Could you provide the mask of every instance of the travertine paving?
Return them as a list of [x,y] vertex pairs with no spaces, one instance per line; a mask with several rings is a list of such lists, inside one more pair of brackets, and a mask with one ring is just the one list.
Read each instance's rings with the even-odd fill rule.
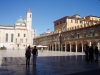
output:
[[67,52],[53,51],[43,51],[45,52],[37,51],[39,52],[37,60],[37,64],[36,65],[32,65],[32,58],[31,61],[31,65],[28,67],[26,67],[25,62],[25,50],[0,50],[0,75],[65,75],[74,73],[81,72],[89,70],[100,69],[100,61],[98,62],[87,62],[83,59],[85,59],[84,54],[84,53]]

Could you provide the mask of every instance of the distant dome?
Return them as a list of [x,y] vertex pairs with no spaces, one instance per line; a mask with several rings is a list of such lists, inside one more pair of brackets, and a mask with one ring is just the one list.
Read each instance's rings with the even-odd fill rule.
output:
[[22,18],[21,16],[20,19],[17,20],[16,23],[25,23],[23,19]]

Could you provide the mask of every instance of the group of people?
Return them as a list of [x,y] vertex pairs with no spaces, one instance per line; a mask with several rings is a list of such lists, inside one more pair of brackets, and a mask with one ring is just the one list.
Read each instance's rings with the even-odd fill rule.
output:
[[36,65],[36,61],[38,53],[38,51],[35,45],[34,48],[31,48],[29,45],[26,49],[25,55],[26,59],[26,65],[29,66],[30,64],[31,53],[33,56],[33,64]]
[[84,50],[86,58],[85,56],[85,59],[86,61],[91,62],[94,60],[97,62],[98,61],[98,57],[99,51],[97,45],[93,50],[93,46],[90,46],[90,47],[86,45]]

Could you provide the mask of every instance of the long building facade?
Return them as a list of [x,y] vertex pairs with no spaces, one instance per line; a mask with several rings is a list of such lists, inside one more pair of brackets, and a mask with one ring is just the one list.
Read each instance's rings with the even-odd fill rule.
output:
[[18,48],[22,49],[26,49],[24,48],[28,46],[28,45],[32,45],[33,41],[32,42],[33,37],[32,39],[33,35],[32,22],[32,13],[29,8],[26,14],[25,19],[21,19],[23,18],[21,17],[16,21],[14,25],[10,26],[11,25],[5,25],[1,24],[0,27],[0,47],[4,46],[8,48],[9,49],[14,49],[12,48],[16,49],[20,49]]
[[98,45],[98,49],[100,49],[100,17],[96,16],[94,16],[90,15],[85,17],[81,17],[80,15],[76,14],[72,16],[66,16],[62,18],[55,21],[54,22],[54,32],[48,33],[46,33],[37,37],[36,37],[33,39],[34,43],[34,45],[46,45],[48,46],[48,50],[55,51],[62,51],[77,52],[82,52],[84,51],[84,47],[85,45],[92,46],[93,46],[94,49],[96,45],[97,47]]

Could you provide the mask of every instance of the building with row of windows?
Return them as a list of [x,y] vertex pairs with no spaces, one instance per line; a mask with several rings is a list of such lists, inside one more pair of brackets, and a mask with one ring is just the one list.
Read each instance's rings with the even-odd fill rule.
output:
[[32,13],[29,8],[26,14],[25,19],[21,19],[23,18],[21,17],[16,21],[14,25],[2,25],[1,23],[0,28],[0,47],[4,46],[8,48],[8,49],[11,48],[18,48],[23,49],[24,47],[24,50],[26,46],[34,44],[33,43],[32,38],[33,40],[33,35],[34,31],[33,33],[34,30],[32,28]]
[[34,45],[47,45],[49,50],[58,51],[62,51],[77,52],[82,52],[84,51],[84,47],[85,45],[92,46],[93,44],[93,47],[98,46],[99,50],[100,48],[100,17],[96,16],[89,15],[89,16],[82,17],[78,14],[76,14],[72,16],[66,16],[62,18],[55,21],[54,22],[54,32],[44,34],[34,38],[33,41],[34,41]]

